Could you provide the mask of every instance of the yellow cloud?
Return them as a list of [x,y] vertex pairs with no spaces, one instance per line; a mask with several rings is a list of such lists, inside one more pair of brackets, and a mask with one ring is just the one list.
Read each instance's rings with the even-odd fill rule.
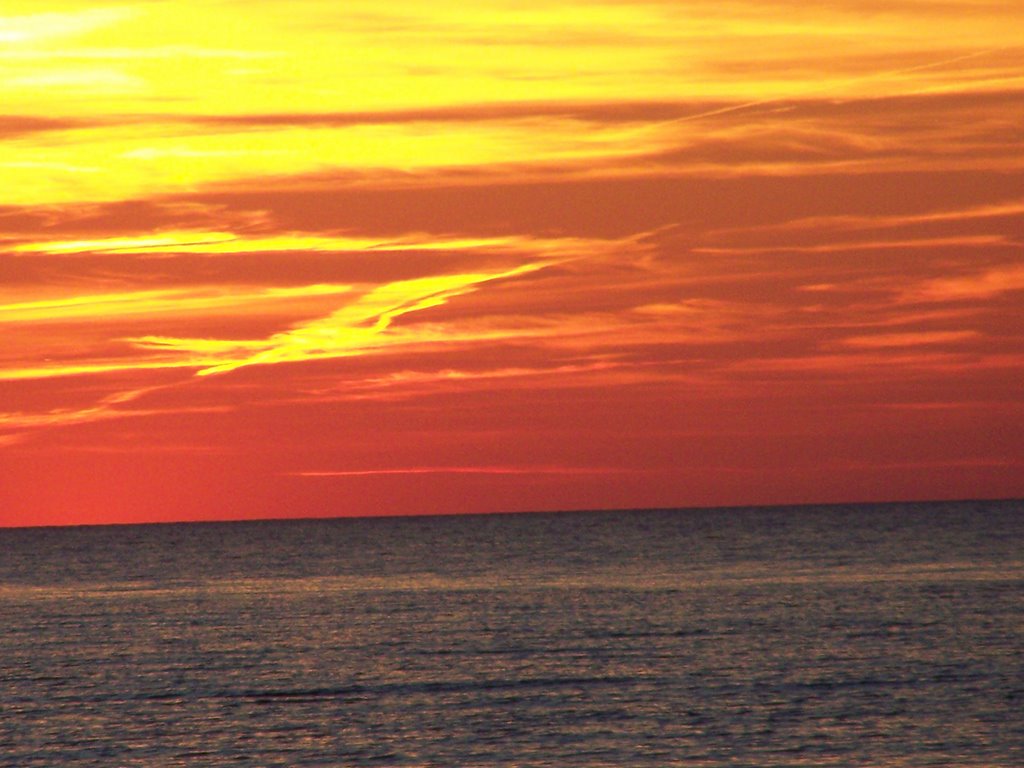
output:
[[[445,169],[492,168],[553,164],[579,172],[599,164],[614,165],[605,172],[654,173],[637,161],[693,142],[688,123],[791,100],[879,98],[912,94],[1020,88],[1018,17],[1011,8],[944,5],[944,13],[922,14],[918,5],[896,2],[886,14],[864,13],[857,2],[826,7],[790,5],[784,19],[763,3],[592,3],[581,0],[528,4],[490,0],[468,9],[464,3],[354,0],[343,4],[314,1],[137,3],[82,10],[81,3],[16,1],[0,17],[1,102],[7,115],[81,119],[94,125],[0,144],[4,202],[23,205],[146,197],[259,178],[322,173],[402,177]],[[477,120],[473,118],[351,125],[288,124],[287,115],[391,113],[462,106],[628,104],[645,102],[713,105],[686,118],[613,123],[546,116]],[[681,165],[690,172],[724,173],[730,164],[694,162]],[[792,172],[791,163],[761,161],[744,172]],[[203,121],[214,116],[239,118],[234,126]],[[276,115],[284,119],[272,124],[244,120]]]
[[480,238],[449,237],[426,234],[410,234],[394,238],[359,237],[340,235],[309,235],[296,233],[267,236],[237,234],[232,232],[191,230],[169,232],[140,236],[125,236],[83,240],[36,241],[13,246],[10,252],[24,254],[40,253],[69,255],[91,253],[135,255],[148,254],[228,254],[294,251],[298,252],[363,251],[381,252],[470,250],[483,253],[501,253],[526,252],[553,255],[591,255],[607,252],[610,247],[622,247],[627,241],[613,241],[578,238],[534,238],[519,236]]
[[260,303],[265,305],[285,299],[339,295],[353,290],[349,285],[316,284],[289,288],[272,288],[250,291],[227,287],[186,290],[159,290],[79,295],[20,302],[0,305],[0,323],[32,323],[77,320],[94,320],[117,316],[147,316],[157,313],[191,314],[201,311],[208,315],[219,310]]
[[449,299],[472,291],[485,282],[518,276],[543,268],[546,264],[529,264],[499,272],[460,274],[393,282],[373,289],[354,302],[322,318],[260,340],[242,340],[184,339],[150,336],[130,340],[141,348],[173,353],[184,357],[190,367],[200,368],[198,375],[222,373],[248,366],[344,357],[398,342],[409,343],[416,341],[415,332],[390,337],[387,332],[393,321],[400,316],[445,304]]
[[[604,125],[576,120],[551,118],[542,120],[408,122],[399,124],[337,126],[279,126],[259,128],[199,128],[170,123],[145,123],[49,132],[44,140],[0,144],[0,171],[5,176],[4,203],[26,205],[77,201],[108,201],[195,190],[207,185],[261,177],[289,177],[330,172],[356,181],[362,176],[386,173],[413,174],[449,169],[553,163],[582,165],[598,159],[631,158],[669,148],[673,140],[671,127],[632,125]],[[75,77],[92,78],[101,74],[82,72]],[[103,75],[111,87],[119,81]]]
[[12,56],[18,52],[20,46],[37,47],[53,40],[56,45],[66,44],[61,38],[81,36],[95,30],[125,21],[133,14],[129,8],[100,8],[82,9],[81,3],[64,3],[64,9],[38,12],[41,7],[53,7],[54,3],[16,0],[4,3],[4,13],[0,17],[0,42],[11,46],[0,59]]

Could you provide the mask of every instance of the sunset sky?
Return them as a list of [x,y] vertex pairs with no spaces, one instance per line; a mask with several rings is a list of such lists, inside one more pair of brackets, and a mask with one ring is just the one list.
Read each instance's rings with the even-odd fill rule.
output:
[[258,0],[4,0],[0,22],[0,525],[827,502],[1024,496],[1024,5],[1018,0],[840,0],[830,3],[687,0],[482,0]]

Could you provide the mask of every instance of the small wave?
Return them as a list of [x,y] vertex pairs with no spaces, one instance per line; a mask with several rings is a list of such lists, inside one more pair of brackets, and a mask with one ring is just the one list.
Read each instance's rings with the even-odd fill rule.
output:
[[318,688],[278,689],[256,689],[220,692],[209,695],[214,698],[241,699],[268,703],[278,701],[312,701],[325,699],[358,698],[369,696],[401,696],[415,694],[432,694],[546,688],[550,689],[601,686],[628,686],[650,681],[644,678],[605,676],[575,676],[571,677],[558,677],[470,680],[429,681],[382,684],[369,686],[357,684]]

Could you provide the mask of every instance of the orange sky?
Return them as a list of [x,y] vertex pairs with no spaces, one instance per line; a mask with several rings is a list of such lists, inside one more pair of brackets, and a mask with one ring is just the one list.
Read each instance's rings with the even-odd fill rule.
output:
[[5,0],[0,18],[0,525],[1024,496],[1024,41],[1020,0],[844,0],[828,4],[693,0],[432,1],[208,0]]

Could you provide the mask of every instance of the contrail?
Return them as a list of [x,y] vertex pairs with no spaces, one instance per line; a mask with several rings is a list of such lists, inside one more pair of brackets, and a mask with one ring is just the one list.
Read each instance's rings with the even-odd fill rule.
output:
[[666,126],[685,123],[729,113],[757,107],[788,102],[795,98],[817,94],[824,94],[857,84],[880,80],[904,74],[936,68],[1000,52],[1006,48],[999,48],[975,52],[911,67],[885,71],[848,79],[840,85],[828,87],[810,88],[788,95],[757,100],[731,105],[657,123],[655,125]]

